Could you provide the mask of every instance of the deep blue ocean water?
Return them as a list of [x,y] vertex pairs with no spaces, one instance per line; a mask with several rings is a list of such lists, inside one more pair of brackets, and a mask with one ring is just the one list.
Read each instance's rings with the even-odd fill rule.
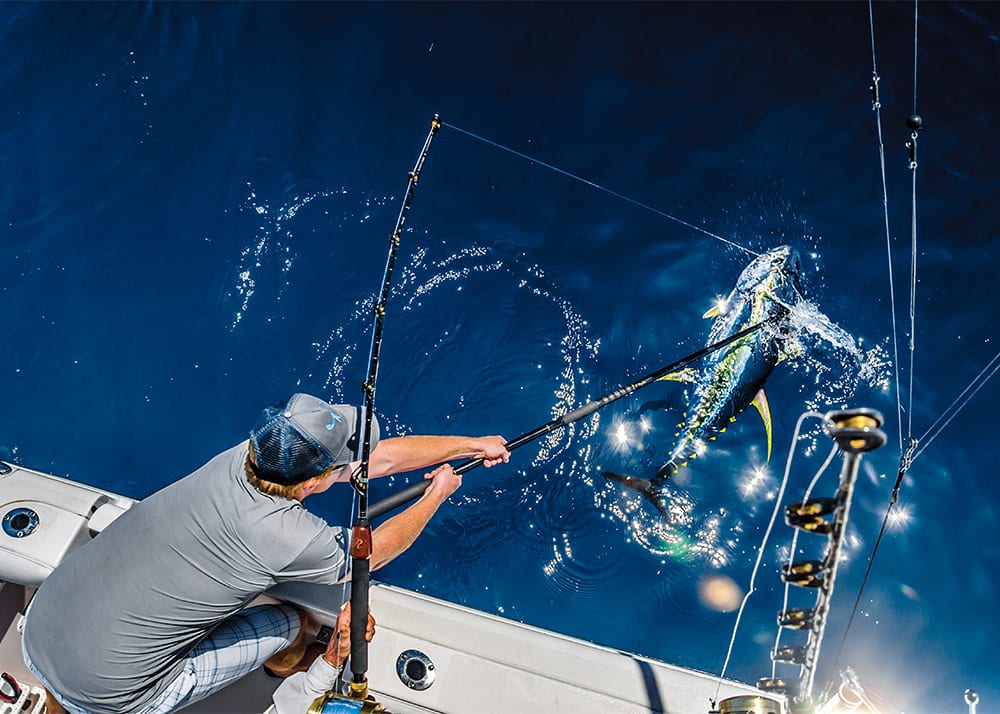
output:
[[[661,463],[686,400],[682,384],[657,384],[515,454],[509,467],[475,471],[411,550],[377,575],[385,581],[546,628],[715,673],[722,668],[736,613],[698,597],[713,581],[746,592],[800,413],[849,405],[881,409],[890,444],[864,461],[817,682],[827,681],[896,479],[901,441],[924,434],[997,355],[997,87],[1000,17],[997,4],[920,3],[915,107],[926,123],[917,138],[917,268],[913,372],[908,354],[913,173],[908,167],[906,118],[914,111],[914,5],[879,2],[873,12],[900,355],[894,356],[878,130],[870,92],[873,55],[868,4],[444,4],[7,4],[0,5],[0,108],[2,323],[0,458],[137,497],[149,495],[243,438],[260,408],[299,390],[346,402],[360,400],[371,334],[371,310],[406,181],[435,113],[448,122],[434,140],[407,221],[386,320],[376,407],[387,433],[500,433],[511,438],[705,345],[712,300],[728,293],[751,252],[789,243],[803,254],[805,291],[817,319],[803,335],[805,354],[778,366],[766,385],[774,419],[774,452],[768,464],[761,420],[748,411],[679,476],[672,492],[685,517],[667,531],[648,503],[598,475],[604,469],[647,475]],[[841,657],[894,712],[962,712],[965,688],[980,692],[980,712],[1000,711],[997,508],[994,410],[1000,383],[992,379],[928,442],[906,476]],[[778,519],[738,632],[728,675],[749,681],[768,675],[783,589],[777,570],[793,534]],[[812,421],[797,447],[785,501],[798,500],[830,447]],[[331,520],[350,521],[350,493],[341,492],[311,505]],[[407,480],[372,485],[375,501]],[[815,492],[833,495],[836,465]]]

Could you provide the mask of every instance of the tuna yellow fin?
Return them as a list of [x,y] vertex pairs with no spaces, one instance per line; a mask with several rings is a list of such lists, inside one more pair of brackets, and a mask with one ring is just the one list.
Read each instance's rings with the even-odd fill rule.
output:
[[693,383],[697,376],[697,370],[689,367],[681,370],[677,372],[673,372],[658,378],[657,381],[671,381]]
[[772,449],[772,420],[768,402],[763,387],[757,394],[752,402],[761,416],[764,424],[767,437],[767,459],[769,463]]
[[705,319],[716,318],[723,314],[718,303],[704,313],[702,317]]

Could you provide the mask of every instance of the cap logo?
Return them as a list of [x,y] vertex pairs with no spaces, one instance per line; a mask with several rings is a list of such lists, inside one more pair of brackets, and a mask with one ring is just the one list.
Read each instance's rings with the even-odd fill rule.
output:
[[332,431],[337,423],[340,422],[341,418],[330,406],[325,407],[330,411],[331,418],[331,422],[324,427],[329,431]]

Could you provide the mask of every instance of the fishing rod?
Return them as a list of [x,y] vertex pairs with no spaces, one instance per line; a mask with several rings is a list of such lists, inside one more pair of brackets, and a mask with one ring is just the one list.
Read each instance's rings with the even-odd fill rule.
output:
[[[655,371],[598,399],[591,401],[515,438],[505,444],[508,451],[512,451],[557,429],[562,428],[636,391],[693,362],[761,329],[767,324],[785,316],[788,312],[784,310],[774,315]],[[374,518],[420,497],[430,485],[430,480],[424,480],[408,487],[372,505],[368,510],[369,517]],[[478,458],[462,463],[454,468],[455,473],[461,475],[483,464],[484,459]]]
[[[383,711],[380,705],[368,699],[368,644],[365,638],[369,609],[370,570],[372,550],[372,530],[369,519],[368,498],[369,462],[371,450],[370,438],[373,419],[376,382],[385,313],[390,291],[390,287],[403,227],[421,171],[433,139],[441,126],[440,116],[434,115],[428,135],[414,167],[408,176],[408,184],[400,211],[391,237],[380,296],[373,309],[375,319],[372,336],[368,376],[363,386],[365,402],[360,465],[350,481],[359,494],[359,508],[357,518],[353,524],[350,551],[352,566],[351,589],[350,656],[352,677],[349,686],[350,699],[362,702],[361,708],[352,711]],[[313,703],[320,706],[319,711],[326,711],[326,704],[340,697],[332,690]]]

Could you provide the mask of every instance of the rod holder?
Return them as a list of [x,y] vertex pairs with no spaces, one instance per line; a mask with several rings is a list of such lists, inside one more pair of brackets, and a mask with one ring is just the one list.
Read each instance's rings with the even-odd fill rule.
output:
[[792,714],[815,711],[811,693],[847,524],[855,485],[862,455],[884,445],[888,439],[880,428],[884,422],[881,413],[874,409],[858,408],[828,412],[823,417],[824,430],[843,452],[843,460],[837,492],[834,498],[813,498],[789,505],[784,512],[788,525],[810,533],[827,536],[828,540],[823,559],[794,561],[784,565],[781,571],[783,581],[797,586],[816,589],[815,603],[812,608],[793,608],[778,613],[778,627],[803,631],[807,636],[806,644],[795,646],[776,646],[771,654],[773,662],[799,666],[798,680],[794,685],[776,677],[760,679],[757,686],[762,690],[786,695],[789,710]]
[[828,435],[835,440],[842,450],[847,453],[856,454],[864,453],[878,448],[886,443],[886,435],[879,428],[884,422],[881,413],[873,409],[860,408],[858,409],[828,412],[824,418],[824,428]]
[[727,698],[720,701],[718,710],[719,714],[782,714],[782,706],[779,701],[758,695],[746,695]]

